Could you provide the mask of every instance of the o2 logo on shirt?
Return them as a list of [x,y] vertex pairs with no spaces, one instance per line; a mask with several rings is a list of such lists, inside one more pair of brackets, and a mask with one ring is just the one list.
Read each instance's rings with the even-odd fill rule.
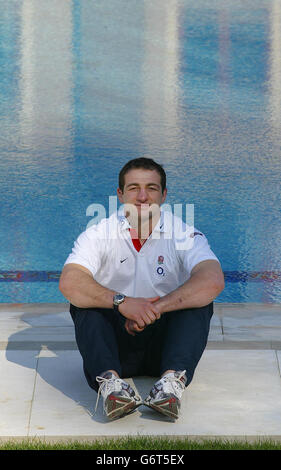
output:
[[159,266],[158,266],[157,270],[157,274],[161,276],[165,276],[165,273],[163,267]]

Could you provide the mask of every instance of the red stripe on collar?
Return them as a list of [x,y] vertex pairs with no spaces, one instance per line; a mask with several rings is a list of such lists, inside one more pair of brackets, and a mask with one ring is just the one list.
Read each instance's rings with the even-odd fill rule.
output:
[[135,249],[139,252],[144,244],[145,242],[142,245],[141,243],[137,235],[137,234],[136,230],[131,228],[132,229],[129,229],[133,245],[134,245]]

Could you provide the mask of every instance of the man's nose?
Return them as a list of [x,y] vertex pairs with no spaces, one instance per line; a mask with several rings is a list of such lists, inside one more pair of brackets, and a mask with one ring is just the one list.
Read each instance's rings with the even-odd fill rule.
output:
[[138,192],[138,200],[143,202],[147,200],[148,198],[147,191],[144,189],[140,189]]

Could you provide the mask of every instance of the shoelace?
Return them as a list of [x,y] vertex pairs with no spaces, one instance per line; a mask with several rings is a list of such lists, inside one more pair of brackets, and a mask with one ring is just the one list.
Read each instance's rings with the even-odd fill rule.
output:
[[180,399],[183,392],[185,388],[185,384],[180,379],[185,375],[186,371],[186,370],[182,371],[178,377],[177,377],[173,374],[167,374],[167,376],[162,377],[161,381],[163,385],[163,392],[166,393],[173,393],[177,396],[176,397]]
[[[100,385],[98,391],[97,399],[95,409],[95,414],[97,409],[99,401],[100,395],[105,396],[109,395],[111,392],[115,391],[121,391],[123,387],[122,386],[123,383],[125,383],[122,379],[114,377],[108,378],[98,376],[97,375],[96,380]],[[134,398],[136,401],[141,400],[140,396],[135,395]]]
[[[97,409],[99,401],[100,396],[102,393],[102,396],[110,394],[113,391],[120,391],[122,390],[121,379],[110,377],[112,378],[107,378],[99,376],[98,377],[97,375],[96,380],[100,385],[99,386],[98,392],[95,409],[95,414]],[[117,390],[116,386],[118,386]]]

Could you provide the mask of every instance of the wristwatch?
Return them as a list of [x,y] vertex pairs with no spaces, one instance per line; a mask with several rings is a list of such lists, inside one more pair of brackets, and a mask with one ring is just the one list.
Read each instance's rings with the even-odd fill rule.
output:
[[116,293],[113,297],[113,308],[115,312],[119,312],[119,305],[124,302],[126,296],[125,295],[120,293]]

